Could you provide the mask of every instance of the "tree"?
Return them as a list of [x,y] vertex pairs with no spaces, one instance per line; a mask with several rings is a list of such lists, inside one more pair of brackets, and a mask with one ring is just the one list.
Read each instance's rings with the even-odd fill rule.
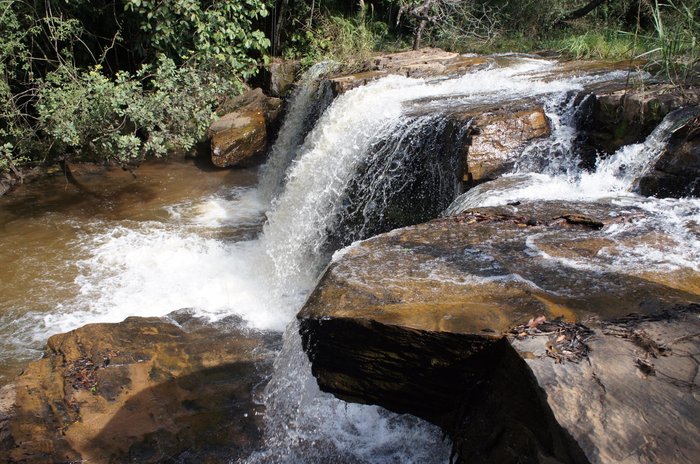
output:
[[434,36],[438,36],[446,41],[457,42],[475,41],[481,43],[486,43],[492,40],[499,34],[499,16],[500,8],[487,2],[479,2],[472,0],[399,0],[400,9],[397,18],[397,25],[406,16],[413,25],[413,50],[420,48],[427,27],[432,26]]

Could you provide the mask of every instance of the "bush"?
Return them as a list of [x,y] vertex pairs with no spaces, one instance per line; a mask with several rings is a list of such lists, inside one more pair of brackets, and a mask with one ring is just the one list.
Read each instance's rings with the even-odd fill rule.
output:
[[357,14],[347,17],[339,15],[323,14],[317,13],[310,25],[295,22],[300,31],[291,35],[282,54],[287,58],[301,58],[304,65],[309,66],[317,62],[325,60],[333,60],[351,65],[355,63],[368,59],[384,42],[388,36],[388,27],[386,23],[375,20],[365,7],[361,7]]
[[255,29],[256,22],[267,15],[266,0],[223,1],[211,0],[127,0],[115,3],[83,0],[47,3],[9,0],[0,3],[0,171],[17,175],[23,164],[72,160],[111,161],[126,164],[136,163],[149,156],[164,156],[170,149],[189,150],[202,137],[212,118],[212,110],[222,95],[240,91],[242,81],[256,74],[269,44],[263,33]]
[[133,76],[125,72],[118,72],[113,79],[105,77],[99,65],[88,71],[80,70],[64,65],[43,80],[37,98],[38,128],[46,136],[47,152],[59,159],[65,157],[84,160],[114,161],[121,164],[130,164],[138,162],[149,156],[163,157],[169,149],[189,150],[204,134],[212,118],[212,109],[216,104],[220,95],[237,89],[233,84],[222,79],[215,74],[186,66],[178,68],[170,58],[161,57],[156,66],[144,66]]

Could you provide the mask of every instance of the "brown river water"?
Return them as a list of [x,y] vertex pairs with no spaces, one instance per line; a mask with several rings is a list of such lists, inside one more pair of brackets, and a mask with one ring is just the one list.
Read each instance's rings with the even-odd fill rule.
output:
[[[95,255],[95,248],[116,253],[128,252],[130,247],[141,253],[160,251],[152,245],[143,245],[150,233],[161,234],[161,242],[172,239],[171,234],[184,234],[183,247],[199,245],[186,241],[195,238],[235,241],[255,234],[261,221],[252,220],[237,228],[223,227],[226,211],[216,216],[217,207],[206,202],[221,201],[257,181],[253,170],[220,170],[198,166],[192,161],[148,162],[132,173],[119,169],[75,168],[75,175],[83,187],[80,189],[68,182],[62,174],[21,186],[12,193],[0,198],[0,385],[9,382],[29,360],[39,357],[45,341],[51,334],[74,328],[84,322],[107,320],[115,321],[144,312],[154,316],[169,312],[165,309],[153,311],[142,308],[108,310],[90,305],[106,290],[92,291],[103,283],[97,281],[111,276],[103,269],[95,272],[95,267],[110,267],[104,255]],[[168,265],[187,267],[188,253],[178,255],[178,241],[165,245],[165,250],[174,253]],[[131,242],[115,243],[119,236],[109,237],[117,231],[126,237],[130,231],[140,231],[141,235]],[[130,286],[121,282],[120,290],[128,293]],[[177,232],[173,230],[175,220],[183,229]],[[214,211],[213,222],[205,216]],[[125,263],[113,262],[116,267]],[[182,273],[184,269],[170,269]],[[161,272],[155,267],[153,273]]]

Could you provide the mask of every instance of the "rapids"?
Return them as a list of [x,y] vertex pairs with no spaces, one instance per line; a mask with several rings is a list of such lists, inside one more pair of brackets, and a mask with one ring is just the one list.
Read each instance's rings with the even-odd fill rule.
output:
[[[382,221],[393,192],[408,186],[407,171],[398,169],[411,149],[424,129],[439,126],[439,119],[415,117],[416,109],[438,115],[451,109],[531,98],[541,99],[554,126],[551,138],[531,145],[514,173],[478,187],[454,201],[447,215],[475,206],[504,204],[527,199],[608,200],[622,207],[628,202],[651,211],[662,222],[650,225],[676,230],[678,240],[689,239],[688,221],[700,221],[698,200],[657,200],[642,198],[629,192],[635,178],[653,156],[668,128],[661,127],[643,144],[626,147],[591,173],[578,169],[571,157],[574,135],[571,94],[592,83],[624,78],[619,72],[590,75],[557,75],[557,62],[526,57],[512,57],[458,78],[419,79],[391,76],[350,91],[332,100],[321,78],[331,65],[314,66],[305,76],[290,102],[288,113],[267,163],[257,173],[246,170],[204,172],[186,164],[148,165],[138,170],[138,181],[115,174],[108,180],[96,179],[93,187],[97,194],[86,197],[64,185],[50,185],[38,196],[18,194],[0,200],[0,253],[2,289],[0,304],[0,353],[4,367],[0,380],[7,382],[21,364],[37,356],[48,336],[92,322],[119,321],[130,315],[161,316],[185,306],[214,321],[236,314],[254,328],[285,333],[270,385],[257,398],[267,406],[265,448],[247,459],[248,463],[309,462],[449,462],[450,444],[442,441],[439,429],[410,416],[397,415],[377,407],[344,403],[318,389],[299,338],[295,316],[337,247],[382,231],[370,226]],[[700,260],[700,242],[695,238],[684,252],[665,258],[669,265],[697,265]],[[439,212],[459,194],[453,181],[431,200]],[[624,260],[648,259],[641,250],[630,250]],[[368,182],[357,179],[357,172],[371,173]],[[329,239],[340,230],[343,240]]]

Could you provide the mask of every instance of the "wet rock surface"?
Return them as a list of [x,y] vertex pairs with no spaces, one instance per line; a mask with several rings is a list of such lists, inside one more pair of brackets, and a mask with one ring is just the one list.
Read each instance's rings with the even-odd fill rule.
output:
[[700,196],[700,106],[693,106],[682,111],[690,116],[689,121],[685,123],[674,132],[655,165],[652,169],[641,177],[638,182],[638,191],[645,196],[670,197]]
[[[686,268],[658,270],[628,267],[623,258],[638,246],[653,254],[654,247],[672,246],[641,210],[631,207],[615,208],[603,203],[538,202],[477,210],[384,234],[352,246],[337,256],[298,316],[304,345],[321,388],[347,400],[379,404],[396,411],[413,413],[441,426],[452,439],[460,462],[695,462],[700,456],[700,446],[697,442],[700,412],[696,356],[700,343],[698,309],[700,277]],[[659,345],[679,344],[677,348],[657,352],[658,359],[639,345],[637,335],[621,336],[614,330],[628,313],[636,313],[642,322],[630,330],[643,330]],[[659,362],[665,375],[681,382],[652,374]],[[626,384],[635,385],[628,396]]]
[[362,65],[361,71],[335,77],[330,79],[331,86],[335,95],[344,93],[352,89],[389,75],[400,75],[419,78],[424,77],[458,75],[493,62],[490,57],[466,57],[459,54],[432,48],[426,48],[418,50],[377,56]]
[[595,98],[591,101],[592,107],[591,115],[583,129],[591,145],[600,152],[609,154],[614,152],[622,146],[643,141],[667,114],[678,108],[700,104],[700,93],[695,87],[685,88],[674,87],[668,84],[653,84],[648,86],[638,87],[629,87],[607,91],[603,89],[595,92]]
[[50,337],[43,359],[30,364],[6,393],[0,415],[0,439],[3,443],[0,458],[3,462],[30,463],[83,462],[108,463],[135,462],[227,462],[255,450],[261,435],[261,407],[252,399],[256,388],[262,388],[271,369],[272,355],[270,349],[279,343],[279,336],[245,330],[239,320],[227,320],[211,325],[193,317],[186,311],[177,311],[168,319],[131,317],[118,324],[91,324],[71,332]]
[[212,161],[215,166],[222,167],[234,166],[257,155],[263,154],[266,150],[271,137],[268,132],[272,131],[280,114],[281,102],[278,98],[268,97],[264,95],[261,89],[248,90],[241,95],[225,103],[219,111],[225,114],[209,126],[209,134],[211,141]]
[[550,135],[550,125],[543,108],[534,105],[528,108],[501,108],[480,114],[471,121],[469,133],[471,143],[467,150],[465,168],[467,185],[471,185],[495,178],[510,170],[517,159],[517,155],[527,142]]

